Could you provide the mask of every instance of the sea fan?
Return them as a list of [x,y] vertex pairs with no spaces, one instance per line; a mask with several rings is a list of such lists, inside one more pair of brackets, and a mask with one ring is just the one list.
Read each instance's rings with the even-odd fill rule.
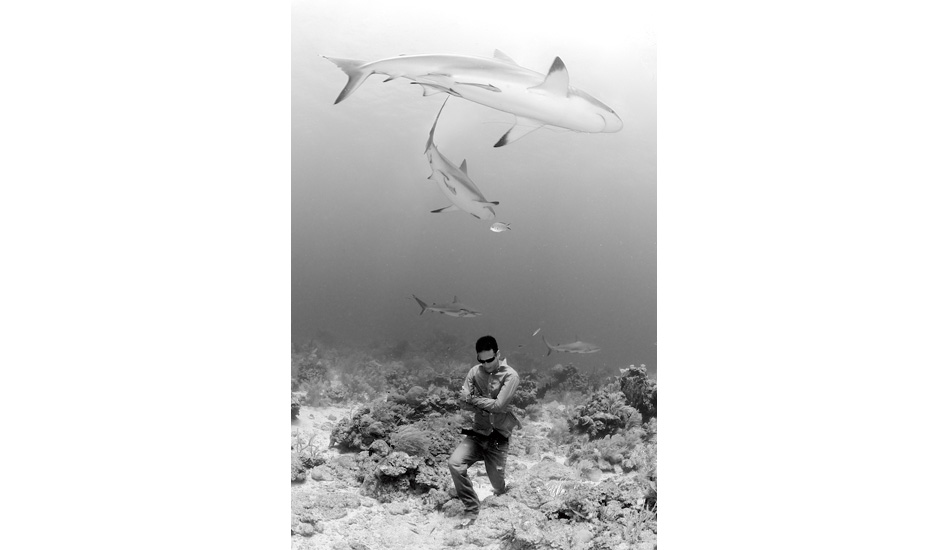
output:
[[430,439],[428,434],[412,425],[402,427],[391,435],[391,440],[392,446],[395,451],[400,451],[412,456],[425,456],[428,452]]

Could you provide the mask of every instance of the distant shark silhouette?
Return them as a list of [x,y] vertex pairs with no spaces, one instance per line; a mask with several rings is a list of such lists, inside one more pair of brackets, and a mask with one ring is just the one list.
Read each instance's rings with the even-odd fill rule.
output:
[[434,303],[430,306],[413,294],[412,296],[419,304],[422,308],[421,315],[427,311],[431,311],[454,317],[475,317],[483,314],[461,303],[455,295],[453,303],[442,304]]
[[546,75],[523,67],[499,50],[495,50],[494,58],[441,54],[405,55],[367,62],[322,56],[336,65],[348,75],[348,81],[336,99],[335,104],[344,100],[352,93],[372,74],[387,74],[386,82],[401,77],[423,87],[424,95],[447,93],[516,116],[516,123],[496,142],[495,147],[506,145],[541,127],[548,125],[576,131],[596,133],[619,131],[624,124],[612,109],[586,92],[570,86],[568,71],[560,58],[556,57]]
[[542,334],[542,339],[548,349],[546,356],[550,355],[552,351],[570,353],[585,354],[598,352],[601,348],[592,344],[583,342],[578,340],[574,342],[566,344],[552,345],[547,342]]
[[436,118],[430,131],[425,153],[431,166],[432,172],[428,179],[434,181],[446,197],[452,202],[450,206],[431,211],[435,213],[448,212],[461,210],[470,214],[480,220],[493,220],[496,215],[491,205],[499,205],[497,201],[489,202],[467,174],[466,160],[462,161],[461,165],[457,167],[448,160],[438,149],[434,143],[433,138],[437,122],[448,99],[447,97]]

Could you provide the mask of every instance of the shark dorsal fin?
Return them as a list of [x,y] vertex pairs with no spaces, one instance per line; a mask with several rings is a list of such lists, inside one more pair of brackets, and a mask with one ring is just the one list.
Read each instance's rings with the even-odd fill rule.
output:
[[467,175],[467,164],[466,159],[463,159],[463,160],[460,166],[459,167],[461,171]]
[[544,81],[539,85],[529,89],[543,91],[556,96],[563,97],[567,96],[569,84],[569,75],[565,66],[559,57],[556,57]]
[[458,303],[459,301],[458,297],[456,296],[458,295],[454,296],[453,304],[454,303]]
[[494,52],[494,58],[503,61],[516,65],[518,63],[509,56],[497,49]]

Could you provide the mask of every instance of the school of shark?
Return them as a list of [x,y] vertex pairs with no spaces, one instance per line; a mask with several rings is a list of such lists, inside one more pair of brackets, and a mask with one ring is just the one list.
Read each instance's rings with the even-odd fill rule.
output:
[[[523,67],[501,51],[495,50],[493,57],[440,54],[401,55],[369,62],[324,56],[346,74],[348,80],[333,104],[338,104],[351,96],[371,75],[385,75],[384,83],[401,77],[422,88],[423,96],[446,93],[446,98],[435,117],[424,150],[431,172],[427,179],[432,181],[449,201],[449,205],[430,212],[438,214],[464,211],[481,222],[492,222],[496,216],[495,209],[501,202],[489,200],[470,177],[466,159],[456,165],[439,151],[434,138],[439,119],[450,96],[513,115],[515,119],[511,127],[495,142],[494,148],[506,146],[543,127],[552,127],[587,133],[613,133],[623,129],[623,122],[614,110],[587,92],[572,86],[567,68],[559,56],[555,58],[546,74]],[[455,296],[453,302],[428,304],[412,294],[422,309],[420,316],[428,311],[459,318],[480,316],[481,312],[463,304]],[[601,351],[598,346],[578,340],[572,343],[552,345],[542,336],[548,355],[554,352],[586,354]],[[503,222],[493,222],[488,229],[496,233],[511,231],[511,224]]]

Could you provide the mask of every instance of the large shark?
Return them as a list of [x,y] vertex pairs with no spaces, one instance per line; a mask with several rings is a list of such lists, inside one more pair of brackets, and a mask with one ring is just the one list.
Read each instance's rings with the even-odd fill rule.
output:
[[466,306],[460,302],[455,295],[453,303],[441,304],[434,303],[430,305],[427,304],[413,294],[413,298],[417,301],[422,308],[421,315],[428,311],[432,311],[454,317],[475,317],[481,315],[482,313]]
[[433,141],[434,131],[440,115],[448,99],[447,97],[436,118],[430,131],[425,153],[431,166],[432,172],[428,179],[434,181],[453,205],[432,211],[433,213],[448,212],[461,210],[470,214],[480,220],[493,220],[496,215],[491,205],[499,205],[497,201],[489,202],[468,175],[467,170],[466,160],[462,161],[461,165],[457,167],[448,160],[438,149]]
[[494,147],[506,145],[543,126],[554,126],[576,131],[595,133],[619,131],[623,125],[621,119],[611,108],[587,93],[571,86],[567,69],[560,58],[556,57],[546,75],[523,67],[501,52],[495,49],[494,58],[441,54],[405,55],[367,62],[324,56],[347,74],[348,80],[334,104],[341,102],[352,93],[372,74],[387,74],[386,82],[398,78],[405,78],[422,87],[425,95],[446,93],[517,116],[515,125],[498,140]]
[[542,339],[548,349],[546,356],[551,354],[552,351],[582,354],[594,353],[600,351],[599,347],[595,345],[577,340],[577,341],[568,344],[552,345],[547,342],[542,334]]

